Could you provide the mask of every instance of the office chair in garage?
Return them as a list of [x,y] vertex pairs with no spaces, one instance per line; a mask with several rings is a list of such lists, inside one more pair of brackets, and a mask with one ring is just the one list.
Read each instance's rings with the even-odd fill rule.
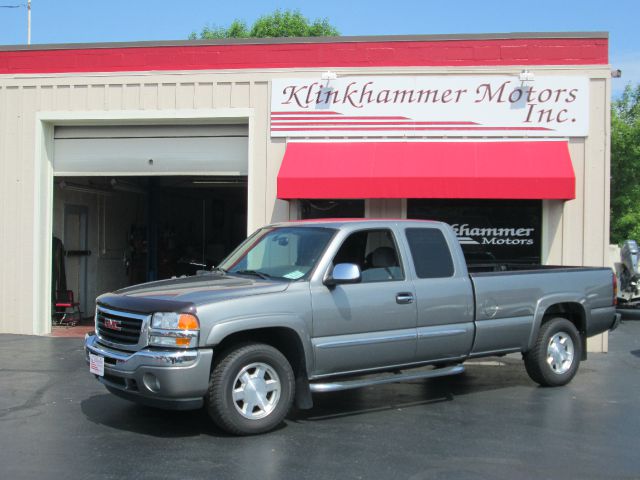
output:
[[53,323],[57,325],[74,326],[78,324],[82,317],[79,302],[74,302],[74,295],[72,290],[56,291],[56,296],[53,307],[52,318]]

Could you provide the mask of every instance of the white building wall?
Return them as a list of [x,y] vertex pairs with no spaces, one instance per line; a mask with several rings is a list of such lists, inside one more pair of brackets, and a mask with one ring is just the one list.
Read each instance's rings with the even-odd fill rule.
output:
[[[133,114],[141,119],[146,112],[170,124],[179,112],[229,112],[235,109],[251,113],[249,140],[249,231],[263,224],[295,217],[295,209],[287,202],[276,199],[276,178],[286,146],[285,139],[270,139],[268,117],[271,79],[278,77],[320,77],[324,69],[261,70],[115,74],[0,76],[0,266],[0,332],[33,334],[48,332],[48,319],[40,318],[47,309],[38,304],[44,299],[34,297],[34,291],[42,283],[49,284],[50,269],[40,268],[47,263],[34,254],[38,237],[49,231],[51,198],[47,165],[41,165],[44,150],[53,149],[47,137],[52,135],[51,123],[44,125],[44,139],[37,136],[37,115],[65,114],[68,123],[77,115],[79,124],[85,124],[93,112],[98,117],[110,112],[120,119]],[[529,67],[537,75],[571,75],[588,76],[591,80],[589,137],[570,139],[570,151],[576,175],[576,199],[568,202],[544,201],[544,250],[548,263],[574,265],[608,265],[609,191],[609,144],[610,75],[607,67]],[[340,75],[432,75],[517,74],[523,67],[501,67],[334,69]],[[406,214],[405,202],[369,201],[367,211],[372,216],[393,216]],[[601,349],[606,348],[606,340],[602,339],[595,347]],[[42,203],[36,204],[37,197],[42,196]]]

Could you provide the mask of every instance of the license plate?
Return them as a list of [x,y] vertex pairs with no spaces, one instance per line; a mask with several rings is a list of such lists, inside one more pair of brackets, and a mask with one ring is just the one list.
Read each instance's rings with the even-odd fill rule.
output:
[[89,364],[90,372],[99,376],[104,376],[104,358],[100,356],[89,353]]

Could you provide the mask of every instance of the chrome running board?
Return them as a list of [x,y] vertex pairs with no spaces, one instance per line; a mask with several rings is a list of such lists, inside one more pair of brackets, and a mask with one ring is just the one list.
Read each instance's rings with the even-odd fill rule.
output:
[[328,383],[310,383],[311,392],[316,393],[331,392],[377,385],[393,383],[428,378],[432,378],[459,374],[464,372],[464,366],[461,364],[452,366],[439,368],[418,372],[394,374],[367,378],[359,378],[351,380],[336,381]]

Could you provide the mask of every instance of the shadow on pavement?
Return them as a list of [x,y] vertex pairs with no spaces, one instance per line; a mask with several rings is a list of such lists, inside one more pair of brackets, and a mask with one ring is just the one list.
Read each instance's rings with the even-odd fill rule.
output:
[[109,393],[94,395],[81,402],[81,409],[86,418],[92,422],[112,428],[151,436],[164,438],[197,436],[202,434],[220,437],[229,436],[216,427],[203,409],[190,411],[176,411],[156,409],[121,400]]
[[[412,408],[452,401],[459,396],[521,386],[537,388],[527,376],[520,362],[489,366],[469,364],[464,374],[425,380],[421,380],[314,395],[314,408],[310,410],[293,410],[287,419],[291,421],[320,421],[394,410]],[[208,416],[205,410],[183,411],[162,410],[135,404],[106,393],[87,398],[81,402],[81,410],[90,422],[119,430],[166,438],[192,437],[205,434],[216,437],[230,436],[218,429]]]
[[513,364],[504,364],[493,366],[468,364],[466,372],[459,375],[370,387],[314,395],[314,409],[305,411],[298,411],[291,416],[291,420],[319,421],[385,411],[418,407],[445,402],[454,401],[457,396],[522,386],[537,388],[524,372],[521,362]]

